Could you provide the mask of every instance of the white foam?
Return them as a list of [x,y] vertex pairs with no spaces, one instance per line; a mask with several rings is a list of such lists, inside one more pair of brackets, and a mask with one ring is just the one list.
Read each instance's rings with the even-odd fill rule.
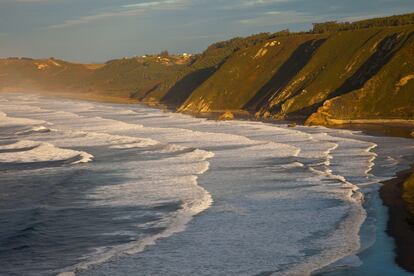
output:
[[137,115],[137,112],[130,110],[122,110],[118,112],[119,114],[128,115]]
[[159,145],[159,142],[152,139],[146,139],[140,138],[142,139],[138,139],[137,138],[138,142],[129,143],[113,145],[109,148],[118,149],[124,149],[139,148],[143,148],[152,146]]
[[25,151],[12,152],[8,152],[0,153],[0,162],[5,164],[20,163],[34,163],[38,162],[59,161],[63,161],[71,159],[79,156],[80,158],[71,164],[85,163],[90,162],[93,158],[93,156],[85,152],[59,148],[49,143],[41,143],[33,141],[20,141],[14,144],[0,147],[2,149],[16,149],[31,148]]
[[[202,269],[204,264],[197,248],[191,247],[190,237],[211,251],[209,260],[220,273],[237,274],[253,274],[264,267],[267,271],[282,269],[285,275],[307,275],[313,271],[349,256],[353,256],[360,249],[359,230],[366,215],[362,207],[363,195],[358,187],[376,182],[371,174],[376,158],[373,143],[361,141],[349,131],[297,127],[293,129],[278,125],[273,125],[256,122],[216,122],[139,107],[117,107],[98,104],[84,108],[73,101],[58,106],[37,102],[41,109],[28,105],[25,112],[11,106],[6,109],[10,114],[22,116],[29,109],[33,118],[51,121],[65,137],[52,142],[58,147],[70,147],[107,146],[113,149],[125,149],[139,147],[147,148],[148,152],[169,152],[165,157],[155,160],[135,160],[120,164],[111,163],[112,169],[121,171],[125,181],[120,184],[97,187],[89,196],[94,204],[109,206],[128,206],[140,204],[159,204],[179,200],[183,202],[182,210],[162,220],[162,226],[169,226],[162,234],[112,248],[103,248],[90,259],[68,270],[82,270],[93,264],[102,263],[115,256],[140,252],[149,244],[153,244],[156,240],[183,230],[192,216],[210,207],[212,202],[211,196],[200,184],[208,189],[218,201],[206,217],[210,224],[197,221],[188,230],[189,235],[179,235],[186,247],[173,247],[175,254],[162,256],[163,262],[157,265],[181,270],[174,265],[177,261],[191,258],[191,268]],[[312,250],[313,246],[322,252],[306,259],[303,251]],[[325,233],[318,238],[311,236],[319,232]],[[222,262],[222,252],[226,252],[226,262]],[[141,261],[149,262],[143,253]],[[261,257],[251,256],[256,251]],[[208,247],[212,242],[216,245],[212,248]],[[339,205],[330,206],[331,202],[335,202]]]
[[25,126],[30,125],[41,125],[46,123],[46,122],[42,120],[38,120],[23,118],[15,118],[10,117],[5,113],[0,111],[0,127],[16,126],[21,125]]
[[373,143],[373,144],[366,149],[366,152],[371,155],[371,156],[368,161],[368,165],[366,171],[365,169],[365,174],[368,176],[372,170],[372,169],[375,165],[375,161],[378,155],[376,153],[372,152],[378,145]]
[[44,126],[34,126],[36,127],[32,127],[26,130],[19,131],[14,134],[18,135],[26,135],[36,133],[47,133],[53,131],[52,129]]
[[0,150],[9,150],[16,149],[16,150],[28,148],[33,148],[38,146],[42,143],[39,142],[26,140],[21,140],[14,143],[4,145],[0,145]]
[[[105,262],[117,256],[128,254],[136,254],[144,250],[146,246],[155,244],[157,240],[168,237],[184,230],[188,222],[196,215],[209,208],[213,202],[211,195],[197,183],[197,176],[208,170],[209,164],[206,160],[214,157],[213,153],[197,149],[186,154],[151,162],[134,163],[129,165],[138,167],[141,175],[145,176],[145,179],[133,181],[118,185],[114,185],[97,188],[91,196],[95,199],[97,204],[120,206],[130,206],[138,204],[143,205],[161,204],[164,202],[178,198],[183,201],[182,208],[172,215],[163,219],[159,224],[167,228],[161,233],[144,238],[140,240],[108,248],[101,248],[94,257],[86,261],[82,262],[66,270],[74,270],[71,272],[62,272],[59,276],[66,275],[64,273],[75,273],[79,271],[84,270],[91,266]],[[159,168],[164,168],[160,172]]]

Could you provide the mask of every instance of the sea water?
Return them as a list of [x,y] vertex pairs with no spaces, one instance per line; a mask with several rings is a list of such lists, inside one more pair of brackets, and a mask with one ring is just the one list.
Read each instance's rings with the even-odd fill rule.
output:
[[380,181],[391,177],[410,162],[408,155],[412,153],[413,142],[408,139],[373,137],[345,130],[331,130],[320,127],[309,128],[241,121],[219,122],[133,105],[107,104],[49,98],[34,95],[1,94],[0,102],[0,274],[12,275],[305,275],[328,268],[363,265],[364,258],[360,252],[374,244],[378,223],[373,210]]

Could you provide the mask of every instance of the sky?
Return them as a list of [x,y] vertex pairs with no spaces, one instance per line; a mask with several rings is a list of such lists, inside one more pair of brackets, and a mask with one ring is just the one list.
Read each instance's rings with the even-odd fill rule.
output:
[[311,29],[312,23],[331,20],[348,21],[380,16],[414,12],[414,0],[0,0],[0,57],[19,56],[38,58],[54,57],[79,62],[103,62],[110,59],[155,53],[167,50],[172,53],[197,53],[203,51],[209,44],[238,36],[246,36],[254,33],[273,32],[288,28],[293,31]]

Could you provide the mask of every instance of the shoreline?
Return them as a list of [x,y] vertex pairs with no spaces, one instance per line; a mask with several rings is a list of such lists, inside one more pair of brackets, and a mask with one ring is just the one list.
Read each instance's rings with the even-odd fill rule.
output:
[[395,244],[395,249],[394,249],[396,256],[395,260],[398,265],[409,272],[414,272],[414,257],[412,254],[412,250],[414,247],[414,226],[409,224],[408,221],[409,212],[408,212],[403,199],[403,186],[405,182],[414,172],[414,163],[410,169],[401,171],[394,178],[383,182],[383,185],[380,190],[380,195],[384,205],[387,207],[389,216],[386,233],[394,238]]
[[[387,225],[386,234],[393,239],[396,247],[394,250],[396,265],[411,272],[414,272],[414,260],[410,253],[410,249],[414,248],[414,228],[410,228],[406,220],[406,214],[405,203],[402,197],[402,188],[403,184],[414,171],[414,163],[410,170],[398,172],[394,178],[382,182],[383,186],[379,189],[379,195],[383,203],[386,207],[389,215]],[[360,131],[365,134],[371,136],[414,138],[412,135],[414,128],[412,121],[408,120],[395,120],[391,121],[385,120],[364,120],[364,122],[351,122],[344,124],[322,126],[333,129],[346,129],[356,131]],[[75,99],[96,102],[120,104],[140,104],[148,107],[176,113],[185,114],[200,118],[205,118],[209,120],[218,120],[224,111],[201,113],[185,112],[180,112],[173,108],[157,103],[153,103],[141,102],[134,99],[100,95],[93,93],[72,93],[64,92],[60,93],[52,92],[36,92],[30,93],[31,94],[59,98]],[[247,112],[241,112],[233,111],[235,121],[236,120],[255,121],[273,124],[292,124],[293,129],[296,125],[304,125],[304,123],[284,120],[273,120],[256,118],[255,116]],[[28,92],[8,92],[11,93],[19,93],[23,94]],[[6,93],[6,91],[0,91]]]
[[[145,106],[175,113],[185,114],[199,118],[204,118],[212,120],[221,120],[220,117],[224,112],[231,112],[234,116],[234,120],[239,120],[254,121],[275,124],[290,124],[294,127],[298,125],[306,126],[304,119],[276,119],[258,118],[253,114],[245,110],[225,110],[205,112],[193,112],[184,110],[180,111],[174,107],[155,102],[143,102],[133,98],[119,97],[107,95],[103,95],[93,92],[84,93],[82,92],[58,92],[40,91],[26,92],[19,90],[10,91],[0,90],[0,94],[5,93],[32,94],[57,98],[75,99],[95,102],[121,104],[140,104]],[[338,124],[320,125],[314,125],[334,129],[344,129],[356,131],[361,131],[366,134],[372,136],[382,136],[408,138],[414,138],[414,120],[394,119],[366,119],[362,120],[348,120]]]
[[[400,172],[396,174],[395,178],[382,182],[382,186],[378,191],[382,204],[386,206],[389,215],[386,223],[387,227],[384,232],[393,240],[396,247],[394,250],[395,256],[395,264],[401,268],[414,273],[414,260],[411,256],[410,249],[414,248],[414,230],[410,229],[405,219],[400,214],[406,211],[404,206],[405,202],[402,197],[402,193],[398,196],[392,197],[392,204],[400,206],[399,209],[395,209],[390,205],[388,205],[384,196],[388,193],[387,189],[397,189],[396,186],[401,190],[403,184],[410,176],[414,171],[414,163],[412,170]],[[378,136],[408,138],[413,138],[414,128],[414,120],[379,120],[356,120],[334,125],[325,125],[324,127],[335,129],[344,129],[358,131],[370,136]],[[296,125],[304,125],[303,122],[284,120],[277,120],[258,118],[246,111],[231,110],[235,120],[255,121],[273,124],[285,124],[292,125],[293,129]],[[185,114],[200,118],[205,118],[209,120],[220,120],[220,116],[226,112],[225,110],[221,111],[202,113],[189,112],[184,111],[180,112],[173,108],[157,103],[151,104],[140,102],[137,103],[150,107],[172,112]],[[402,233],[406,234],[403,237]],[[410,264],[410,258],[412,259]]]

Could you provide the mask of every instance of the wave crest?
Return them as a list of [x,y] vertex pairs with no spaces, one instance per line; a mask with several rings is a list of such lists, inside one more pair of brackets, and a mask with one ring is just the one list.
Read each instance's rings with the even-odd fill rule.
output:
[[77,150],[59,148],[50,143],[25,140],[24,140],[11,144],[0,146],[0,165],[8,167],[15,165],[26,165],[42,163],[46,165],[50,162],[58,162],[62,164],[73,164],[86,163],[92,161],[93,155],[83,151],[75,151]]

